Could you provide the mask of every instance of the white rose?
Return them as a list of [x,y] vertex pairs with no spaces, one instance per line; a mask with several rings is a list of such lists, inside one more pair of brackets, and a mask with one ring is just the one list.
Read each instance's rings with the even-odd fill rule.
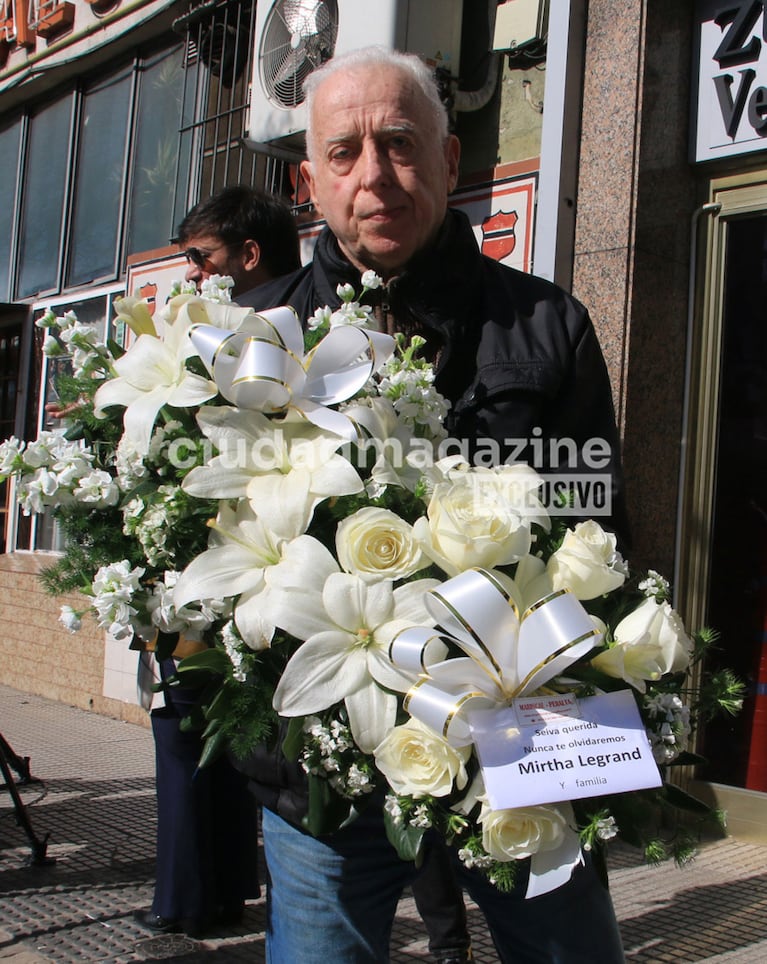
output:
[[487,803],[483,802],[479,820],[482,826],[482,844],[487,853],[495,859],[501,861],[525,859],[539,852],[555,850],[562,844],[567,824],[564,817],[559,810],[551,806],[541,806],[496,810],[492,810]]
[[615,645],[594,657],[591,662],[596,668],[610,676],[623,679],[642,693],[646,691],[645,680],[655,680],[666,673],[683,671],[688,667],[694,643],[687,633],[680,616],[667,602],[659,603],[651,597],[646,599],[617,625],[614,632]]
[[414,531],[426,554],[451,577],[473,567],[494,568],[515,562],[528,553],[532,542],[531,525],[536,521],[547,529],[550,521],[537,496],[541,481],[539,476],[525,465],[510,465],[492,469],[477,469],[455,472],[449,481],[439,482],[434,488],[427,512],[428,518],[417,520]]
[[407,577],[430,564],[414,538],[412,527],[404,520],[389,510],[367,506],[341,521],[336,530],[336,546],[339,563],[345,571],[356,574],[394,580]]
[[466,763],[471,755],[471,747],[454,748],[435,731],[415,719],[410,719],[407,723],[396,727],[384,738],[374,751],[377,765],[397,794],[421,798],[427,795],[444,796],[450,793],[454,786],[459,790],[464,788],[467,782]]
[[547,571],[555,590],[569,588],[579,600],[589,600],[619,588],[626,579],[626,567],[621,555],[617,552],[615,534],[604,531],[594,520],[576,524],[573,530],[568,530],[559,549],[552,555],[547,564]]

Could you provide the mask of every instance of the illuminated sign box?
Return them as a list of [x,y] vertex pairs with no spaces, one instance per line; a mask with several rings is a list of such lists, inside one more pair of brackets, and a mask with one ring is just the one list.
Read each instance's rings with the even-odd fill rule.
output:
[[693,113],[693,159],[697,162],[767,150],[767,28],[763,1],[749,0],[698,0],[696,11],[696,75],[693,79],[693,87],[696,97]]

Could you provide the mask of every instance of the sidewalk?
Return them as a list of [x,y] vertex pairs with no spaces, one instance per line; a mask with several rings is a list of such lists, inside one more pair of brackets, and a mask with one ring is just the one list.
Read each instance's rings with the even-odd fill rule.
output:
[[[249,903],[243,924],[198,942],[177,934],[151,938],[132,921],[132,909],[150,904],[153,889],[155,816],[152,737],[149,729],[113,720],[0,686],[0,731],[19,757],[29,757],[33,781],[19,788],[36,839],[52,863],[32,867],[30,838],[16,821],[10,793],[0,792],[0,959],[20,964],[47,962],[92,962],[179,961],[189,964],[217,961],[264,962],[264,899]],[[612,891],[629,962],[653,962],[760,964],[767,959],[767,849],[727,839],[706,844],[692,866],[682,871],[669,864],[653,869],[641,865],[633,852],[616,847],[611,856]],[[424,930],[408,895],[400,903],[392,944],[392,964],[429,960]],[[478,964],[498,962],[479,912],[470,905],[470,921]]]

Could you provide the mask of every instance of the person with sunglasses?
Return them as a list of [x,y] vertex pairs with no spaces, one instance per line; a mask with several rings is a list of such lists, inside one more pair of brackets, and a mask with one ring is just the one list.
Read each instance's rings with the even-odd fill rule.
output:
[[[248,780],[223,757],[203,769],[197,768],[203,746],[200,731],[185,729],[181,721],[196,712],[202,692],[196,686],[169,685],[164,688],[164,704],[150,711],[156,758],[157,840],[155,889],[151,906],[133,911],[134,921],[152,934],[183,933],[198,938],[215,929],[238,923],[243,915],[246,900],[260,896],[257,865],[257,802],[248,789]],[[244,185],[228,187],[192,208],[178,227],[179,240],[189,264],[185,279],[199,285],[212,275],[229,275],[234,279],[233,296],[300,268],[298,229],[290,209],[280,198]],[[166,681],[175,675],[176,660],[172,657],[153,662],[152,654],[142,653],[150,662],[146,669]],[[174,655],[179,658],[189,654],[177,649]]]
[[185,280],[194,282],[199,288],[203,281],[214,275],[229,276],[235,281],[231,292],[233,298],[269,280],[292,272],[300,267],[299,239],[294,216],[281,198],[245,185],[225,187],[215,195],[202,201],[190,210],[178,227],[178,240],[188,263]]

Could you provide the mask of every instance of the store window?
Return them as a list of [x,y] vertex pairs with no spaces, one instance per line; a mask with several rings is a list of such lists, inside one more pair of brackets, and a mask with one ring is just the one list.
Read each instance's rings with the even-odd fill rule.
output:
[[18,118],[14,123],[0,130],[0,171],[4,172],[0,180],[0,302],[9,301],[11,294],[11,280],[12,252],[18,184],[18,163],[21,134],[21,122]]
[[188,152],[179,152],[179,128],[184,122],[182,111],[184,74],[183,69],[183,48],[179,47],[169,54],[164,53],[146,61],[137,97],[133,175],[128,216],[126,251],[130,253],[147,251],[166,243],[173,236],[176,222],[185,205],[189,164]]
[[125,192],[126,158],[125,146],[130,112],[131,71],[124,71],[84,91],[78,127],[79,131],[75,173],[75,182],[69,264],[65,284],[70,287],[116,277],[118,273],[119,233]]
[[[136,56],[108,73],[78,81],[76,86],[43,104],[31,106],[0,128],[0,160],[3,170],[0,223],[0,300],[37,300],[83,286],[120,279],[129,254],[164,247],[171,241],[179,215],[175,199],[182,199],[185,213],[190,161],[179,162],[180,131],[184,124],[184,48],[178,40],[172,47]],[[21,169],[19,203],[16,180]]]
[[67,189],[74,95],[70,93],[45,107],[30,118],[23,192],[18,258],[19,274],[16,296],[21,300],[36,294],[55,291],[58,287],[63,218],[66,210]]

